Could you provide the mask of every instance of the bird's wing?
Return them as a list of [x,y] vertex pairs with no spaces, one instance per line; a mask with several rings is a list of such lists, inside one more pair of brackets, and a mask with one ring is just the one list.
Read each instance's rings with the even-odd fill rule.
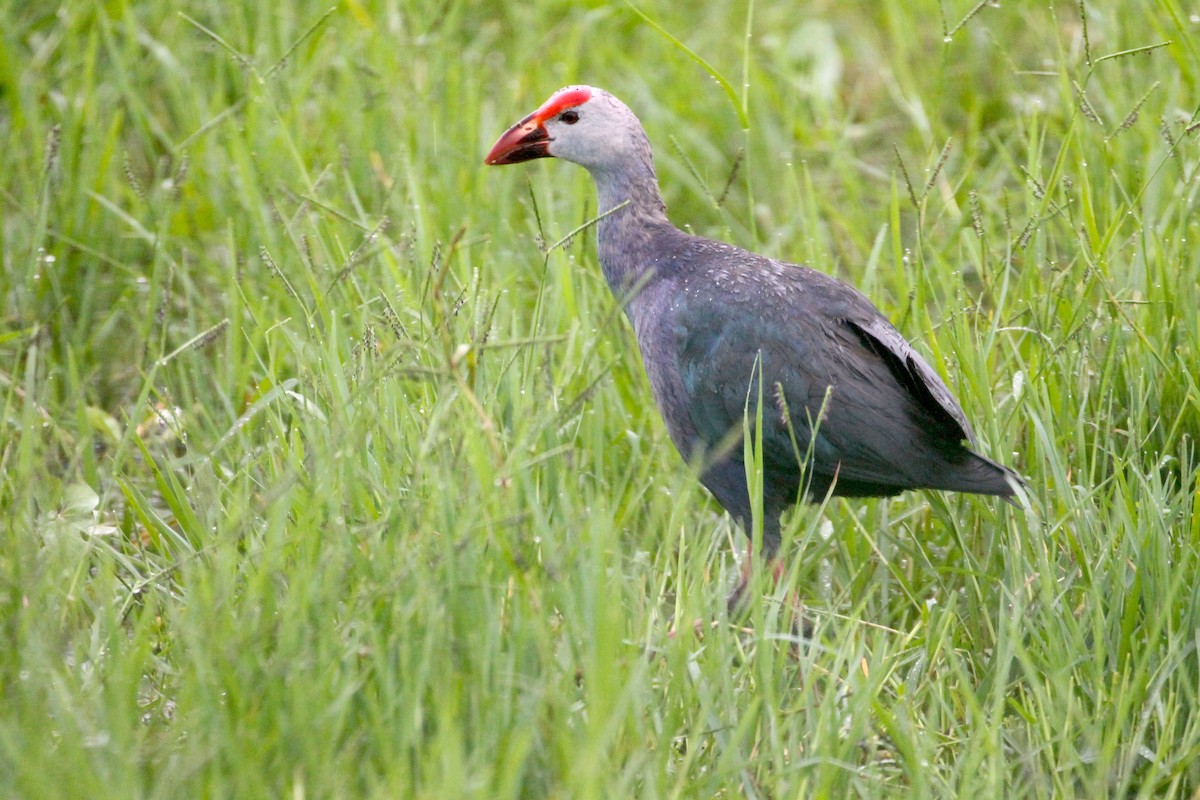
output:
[[763,377],[764,460],[769,464],[795,469],[797,458],[811,452],[810,469],[846,481],[894,487],[921,484],[922,456],[934,441],[949,450],[972,438],[965,416],[938,375],[862,295],[818,273],[807,272],[805,300],[798,305],[795,297],[764,295],[742,299],[731,295],[679,303],[674,318],[679,368],[691,420],[701,441],[711,448],[730,441],[730,431],[741,431],[748,400],[752,420],[758,395],[755,374],[759,368]]
[[939,375],[911,346],[897,330],[881,316],[873,315],[860,320],[846,319],[845,324],[858,336],[864,347],[881,359],[897,382],[939,425],[941,435],[948,439],[959,442],[966,440],[973,445],[976,441],[963,411]]
[[[759,395],[758,378],[762,377],[764,459],[768,465],[793,468],[812,446],[818,463],[836,463],[842,456],[818,425],[818,438],[812,438],[812,424],[821,411],[828,383],[819,373],[808,368],[816,351],[831,344],[819,329],[805,330],[801,336],[779,337],[771,321],[735,304],[723,302],[692,304],[678,309],[675,319],[678,364],[689,417],[700,440],[709,451],[736,444],[747,410],[751,421],[755,420]],[[728,454],[740,461],[740,447]]]

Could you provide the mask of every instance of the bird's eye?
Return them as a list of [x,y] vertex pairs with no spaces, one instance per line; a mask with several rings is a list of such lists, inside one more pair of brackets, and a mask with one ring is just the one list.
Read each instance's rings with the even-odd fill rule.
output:
[[579,121],[579,114],[575,109],[570,109],[563,112],[559,117],[561,121],[569,125],[572,125]]

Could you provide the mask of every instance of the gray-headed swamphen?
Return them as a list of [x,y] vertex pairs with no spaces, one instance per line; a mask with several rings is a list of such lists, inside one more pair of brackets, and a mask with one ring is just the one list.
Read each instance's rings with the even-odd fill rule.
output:
[[[762,379],[763,555],[772,560],[780,545],[780,514],[803,496],[890,496],[909,489],[934,489],[1011,497],[1022,482],[1015,472],[973,451],[974,436],[961,408],[939,376],[861,292],[826,274],[683,232],[668,220],[657,182],[651,148],[641,123],[626,105],[606,91],[583,85],[563,88],[503,134],[485,158],[488,165],[511,164],[550,156],[580,164],[591,173],[599,193],[598,254],[604,276],[632,323],[653,395],[673,442],[686,460],[700,462],[702,483],[747,532],[751,530],[751,505],[740,437],[748,407],[753,422]],[[745,589],[745,575],[729,600],[733,606]]]

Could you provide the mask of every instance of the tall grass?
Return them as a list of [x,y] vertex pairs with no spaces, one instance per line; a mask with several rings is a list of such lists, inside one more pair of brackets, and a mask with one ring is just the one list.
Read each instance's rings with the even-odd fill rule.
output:
[[[956,0],[783,4],[666,4],[464,3],[66,3],[5,5],[0,12],[0,630],[0,795],[16,797],[1194,797],[1200,790],[1200,486],[1200,255],[1197,225],[1200,22],[1175,0],[989,6]],[[588,236],[548,248],[597,213],[585,173],[557,162],[493,171],[480,163],[492,139],[556,88],[571,81],[601,84],[627,100],[648,126],[673,219],[699,232],[820,268],[861,286],[950,380],[989,455],[1014,465],[1030,480],[1029,508],[923,493],[795,511],[787,525],[787,578],[738,626],[721,612],[744,541],[673,452],[649,396],[631,334],[599,273]],[[782,597],[804,597],[815,634],[796,642]],[[726,79],[728,94],[688,51]]]

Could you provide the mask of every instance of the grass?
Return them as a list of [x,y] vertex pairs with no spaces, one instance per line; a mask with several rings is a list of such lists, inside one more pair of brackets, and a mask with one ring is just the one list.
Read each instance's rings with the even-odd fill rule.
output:
[[[984,5],[956,0],[781,4],[640,5],[439,2],[241,3],[7,3],[0,12],[0,521],[0,797],[1197,797],[1200,793],[1200,454],[1200,231],[1198,227],[1200,24],[1178,0]],[[861,286],[950,380],[988,452],[1029,476],[1031,508],[926,493],[798,510],[787,524],[788,576],[740,628],[721,613],[743,540],[674,454],[651,401],[631,334],[600,275],[588,236],[543,252],[597,212],[584,172],[560,163],[484,169],[481,155],[502,130],[567,82],[600,83],[628,101],[648,126],[673,219],[700,232],[821,268]],[[817,634],[796,647],[779,600],[790,589],[805,597]],[[720,622],[695,636],[694,618]]]

